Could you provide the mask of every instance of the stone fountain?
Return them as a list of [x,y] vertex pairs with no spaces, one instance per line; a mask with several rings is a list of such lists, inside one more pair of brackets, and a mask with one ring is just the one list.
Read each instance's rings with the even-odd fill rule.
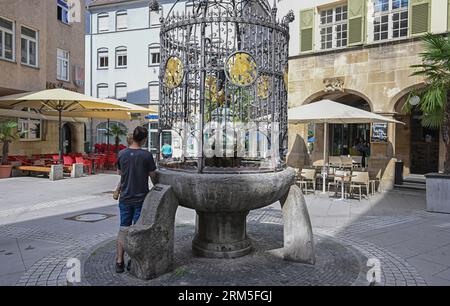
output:
[[267,206],[280,201],[283,208],[284,236],[284,248],[270,251],[284,259],[311,264],[315,262],[313,237],[308,212],[301,192],[294,183],[295,171],[285,165],[287,141],[287,91],[289,24],[293,19],[292,13],[277,21],[276,0],[272,6],[265,0],[194,0],[185,8],[176,2],[169,12],[163,12],[161,24],[160,115],[159,122],[160,136],[169,131],[180,135],[181,143],[173,145],[174,149],[181,148],[182,158],[159,160],[158,184],[147,196],[140,220],[130,230],[125,242],[125,249],[132,259],[131,272],[139,278],[153,278],[171,269],[174,242],[173,235],[175,213],[178,205],[193,209],[197,212],[195,237],[191,245],[195,256],[214,258],[237,258],[252,252],[252,243],[246,232],[246,219],[249,211]]

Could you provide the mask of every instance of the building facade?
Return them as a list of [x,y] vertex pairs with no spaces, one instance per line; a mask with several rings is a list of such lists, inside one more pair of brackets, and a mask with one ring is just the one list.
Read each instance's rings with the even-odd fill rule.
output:
[[[159,104],[160,35],[160,18],[163,14],[167,14],[176,1],[172,0],[159,1],[159,7],[155,8],[151,6],[152,1],[146,0],[97,0],[88,5],[88,10],[90,14],[90,30],[86,37],[85,51],[86,55],[86,94],[101,98],[109,97],[146,107],[150,105],[156,108]],[[151,134],[149,148],[156,152],[158,147],[157,140],[157,119],[153,122],[139,120],[116,122],[107,122],[103,120],[93,120],[91,127],[93,143],[108,143],[108,138],[105,134],[108,124],[119,124],[131,131],[138,125],[150,125]],[[177,135],[167,132],[163,136],[163,142],[171,142]],[[185,2],[181,1],[177,6],[178,11],[185,10]],[[174,143],[181,143],[179,140]]]
[[[436,172],[443,169],[444,147],[439,130],[432,130],[421,127],[419,112],[405,113],[403,107],[410,93],[424,86],[422,78],[410,76],[413,72],[411,65],[422,63],[419,54],[424,48],[419,38],[426,33],[446,35],[450,29],[450,0],[362,0],[326,1],[314,0],[297,2],[297,19],[292,28],[291,55],[289,65],[289,106],[294,107],[317,101],[325,98],[397,119],[406,124],[370,125],[331,125],[328,142],[331,155],[358,155],[356,147],[360,142],[371,144],[366,164],[373,175],[380,174],[386,188],[392,187],[395,161],[400,160],[404,162],[404,175]],[[298,167],[312,164],[323,158],[323,125],[289,124],[289,164]],[[281,15],[294,4],[286,0],[281,3]],[[379,133],[386,135],[378,138]]]
[[[84,36],[85,32],[84,11],[84,0],[72,0],[74,7],[72,8],[73,18],[69,21],[69,3],[64,0],[18,0],[14,1],[0,0],[0,96],[23,92],[34,91],[53,88],[63,88],[84,93]],[[53,120],[42,120],[35,112],[27,110],[19,117],[11,115],[8,111],[0,109],[0,117],[4,120],[18,120],[20,129],[31,132],[24,133],[19,141],[11,143],[10,155],[24,155],[54,153],[58,151],[58,122]],[[85,124],[76,120],[67,119],[64,123],[65,135],[65,151],[81,152],[85,150]]]

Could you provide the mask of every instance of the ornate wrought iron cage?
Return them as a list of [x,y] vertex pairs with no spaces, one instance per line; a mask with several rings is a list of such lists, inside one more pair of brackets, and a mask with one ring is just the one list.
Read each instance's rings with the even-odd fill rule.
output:
[[[229,169],[274,171],[284,168],[284,163],[287,145],[287,91],[289,28],[288,24],[294,19],[292,12],[281,20],[277,20],[276,0],[272,7],[264,0],[188,0],[181,11],[177,0],[166,16],[161,17],[160,122],[160,132],[166,130],[176,131],[181,136],[183,153],[182,157],[175,167],[198,169],[199,172]],[[173,166],[174,162],[160,161],[163,166]],[[227,136],[238,134],[242,135],[240,143],[236,138]],[[208,153],[207,146],[215,152],[214,156]],[[217,136],[219,131],[228,130],[224,135]],[[237,154],[238,146],[244,154]],[[224,149],[222,156],[218,148]]]

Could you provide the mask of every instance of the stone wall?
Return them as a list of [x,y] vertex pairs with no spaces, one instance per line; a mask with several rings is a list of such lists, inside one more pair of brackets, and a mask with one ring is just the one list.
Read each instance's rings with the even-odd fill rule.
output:
[[[58,121],[42,121],[42,139],[39,141],[23,141],[17,140],[10,144],[10,148],[9,155],[24,155],[28,156],[34,154],[50,154],[57,153],[59,148],[58,141],[59,137],[58,128]],[[70,124],[72,136],[72,152],[84,152],[84,123],[75,123],[71,122]],[[5,118],[0,118],[1,119],[7,119]]]

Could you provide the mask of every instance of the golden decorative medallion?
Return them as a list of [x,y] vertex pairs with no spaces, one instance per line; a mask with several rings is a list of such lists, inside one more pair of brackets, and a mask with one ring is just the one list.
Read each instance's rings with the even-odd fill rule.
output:
[[257,63],[250,54],[243,52],[239,52],[230,56],[227,60],[225,69],[228,78],[232,84],[243,87],[250,86],[256,81],[258,73],[257,70]]
[[172,89],[176,88],[180,86],[183,80],[184,73],[184,69],[182,61],[177,57],[170,57],[167,62],[166,65],[165,73],[164,78],[164,83],[167,88]]
[[262,75],[258,78],[257,83],[257,87],[258,97],[263,100],[268,98],[269,97],[271,93],[269,88],[270,84],[270,77],[267,75]]

